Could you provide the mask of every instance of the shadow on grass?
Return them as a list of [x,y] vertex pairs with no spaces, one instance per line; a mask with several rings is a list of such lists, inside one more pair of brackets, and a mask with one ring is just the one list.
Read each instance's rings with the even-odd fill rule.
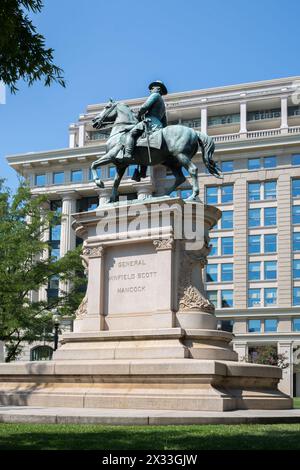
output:
[[210,450],[267,449],[271,450],[282,449],[300,450],[300,424],[268,425],[219,425],[140,427],[122,426],[72,425],[54,425],[0,424],[0,450],[7,450],[25,449],[32,450],[164,450]]

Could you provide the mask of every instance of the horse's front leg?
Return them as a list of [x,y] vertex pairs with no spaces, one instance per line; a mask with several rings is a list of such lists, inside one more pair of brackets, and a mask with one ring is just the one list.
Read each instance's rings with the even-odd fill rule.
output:
[[99,178],[96,170],[100,167],[114,162],[114,160],[119,151],[121,147],[121,146],[117,145],[110,150],[104,155],[92,163],[91,168],[93,179],[96,185],[100,188],[104,188],[104,185],[103,181]]
[[127,167],[128,166],[121,166],[123,167],[116,166],[116,174],[114,179],[112,192],[111,195],[109,203],[110,202],[116,202],[118,198],[118,188],[120,184],[122,178],[124,174]]

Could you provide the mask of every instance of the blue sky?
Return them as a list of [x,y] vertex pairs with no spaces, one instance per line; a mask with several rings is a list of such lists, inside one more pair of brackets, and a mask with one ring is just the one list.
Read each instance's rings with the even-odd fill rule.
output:
[[283,2],[272,0],[187,0],[183,1],[167,0],[45,0],[43,12],[34,16],[34,22],[47,41],[47,46],[55,48],[55,62],[64,69],[67,86],[66,90],[57,85],[47,88],[38,83],[29,88],[23,83],[19,83],[19,91],[15,96],[8,93],[6,105],[0,105],[0,177],[5,177],[12,188],[18,183],[16,176],[6,163],[5,156],[9,154],[68,147],[68,125],[76,120],[89,104],[106,101],[110,97],[118,99],[146,96],[148,82],[158,78],[166,82],[170,92],[174,92],[275,78],[300,74],[299,63],[300,37],[299,30],[300,4],[299,0],[287,0]]

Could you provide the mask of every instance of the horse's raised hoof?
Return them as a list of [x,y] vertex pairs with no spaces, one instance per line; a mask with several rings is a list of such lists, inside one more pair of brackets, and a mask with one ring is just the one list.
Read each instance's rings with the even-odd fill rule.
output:
[[202,202],[199,197],[198,195],[192,195],[190,196],[186,199],[184,200],[189,201],[198,202]]
[[97,186],[98,187],[102,189],[103,187],[104,189],[104,185],[103,181],[98,178],[94,180],[94,182]]

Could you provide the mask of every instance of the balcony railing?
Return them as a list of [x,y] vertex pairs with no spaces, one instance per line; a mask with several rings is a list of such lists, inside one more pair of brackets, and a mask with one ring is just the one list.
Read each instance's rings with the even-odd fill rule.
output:
[[[218,143],[225,142],[230,142],[238,140],[242,140],[262,138],[266,138],[283,134],[282,129],[268,129],[266,130],[252,131],[245,134],[236,133],[232,134],[212,135],[214,141]],[[300,126],[293,127],[288,127],[288,134],[300,134]]]
[[[216,143],[231,142],[241,140],[246,140],[266,138],[270,137],[277,136],[284,134],[300,134],[300,126],[294,126],[288,128],[283,132],[281,128],[274,129],[270,129],[253,131],[249,131],[243,134],[239,133],[226,134],[216,135],[211,135]],[[103,144],[107,137],[101,136],[101,139],[90,139],[85,143],[93,143],[100,140]],[[200,127],[196,127],[194,128],[200,130]]]

